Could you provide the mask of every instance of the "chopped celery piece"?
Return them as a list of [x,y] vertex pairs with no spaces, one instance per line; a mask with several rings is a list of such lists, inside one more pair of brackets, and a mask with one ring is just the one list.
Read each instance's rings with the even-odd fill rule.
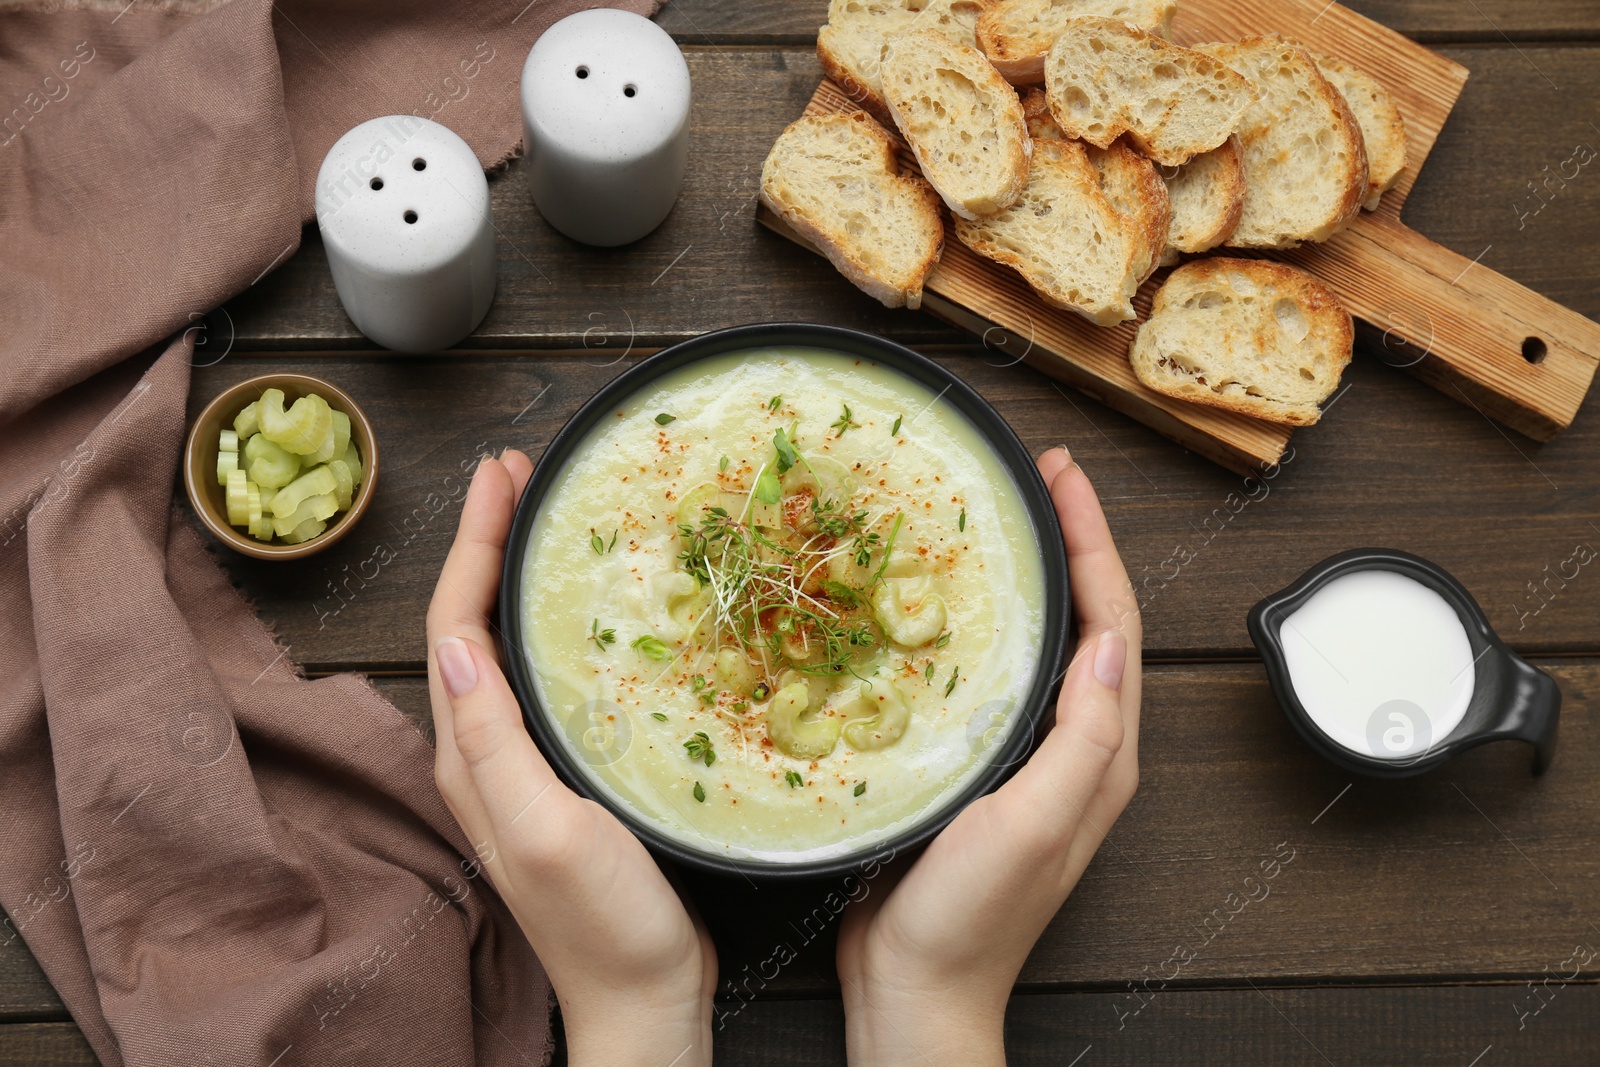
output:
[[326,528],[325,520],[309,519],[287,533],[281,535],[283,541],[288,544],[297,544],[311,539],[321,534]]
[[236,431],[229,429],[224,429],[220,431],[220,438],[219,449],[224,452],[239,452],[239,436]]
[[271,517],[264,513],[258,521],[250,526],[248,532],[255,538],[264,542],[271,542],[275,536]]
[[247,482],[247,521],[245,525],[250,529],[255,529],[260,525],[263,515],[262,496],[260,488],[253,482]]
[[335,445],[331,458],[339,458],[344,456],[350,444],[352,435],[351,428],[351,420],[347,414],[337,409],[332,409],[332,413],[335,435]]
[[349,468],[354,486],[358,486],[362,483],[364,475],[361,457],[355,442],[352,440],[343,455],[342,460]]
[[250,479],[264,490],[281,488],[292,482],[299,473],[301,464],[298,457],[288,452],[259,433],[247,440],[242,454]]
[[335,436],[331,429],[323,447],[302,457],[303,467],[310,468],[327,463],[339,454],[334,451]]
[[340,511],[346,510],[351,506],[353,495],[354,481],[348,465],[341,459],[334,459],[327,466],[336,479],[335,494]]
[[329,493],[307,496],[292,513],[286,516],[272,518],[273,529],[280,537],[284,537],[301,526],[309,520],[325,520],[333,516],[337,511],[337,503],[333,493]]
[[[331,506],[336,507],[334,493],[337,487],[337,480],[334,474],[325,467],[318,467],[301,475],[288,485],[278,490],[271,502],[270,508],[276,519],[286,519],[297,513],[303,501],[310,497],[327,495]],[[316,517],[326,518],[327,514]]]
[[259,401],[253,401],[242,410],[236,417],[233,424],[234,430],[239,440],[246,440],[253,435],[259,432]]
[[259,409],[261,432],[267,439],[298,455],[309,455],[326,446],[328,437],[332,430],[332,412],[325,400],[312,394],[299,398],[285,412],[284,405],[285,397],[281,390],[269,389],[263,392]]
[[245,525],[248,521],[248,480],[245,471],[235,469],[229,473],[226,483],[225,500],[228,522],[236,526]]
[[230,473],[238,469],[239,456],[237,452],[227,451],[218,452],[217,468],[218,485],[227,486]]

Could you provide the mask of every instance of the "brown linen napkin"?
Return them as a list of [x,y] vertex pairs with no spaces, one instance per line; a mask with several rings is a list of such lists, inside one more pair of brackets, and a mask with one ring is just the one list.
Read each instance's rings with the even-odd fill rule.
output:
[[[4,815],[0,942],[24,938],[105,1064],[540,1064],[549,1056],[548,986],[535,958],[479,870],[432,782],[430,747],[400,713],[353,675],[306,682],[211,559],[189,521],[171,511],[190,369],[192,319],[246,288],[297,248],[322,154],[346,129],[368,118],[398,112],[436,118],[463,136],[487,166],[506,158],[518,139],[520,66],[538,33],[584,0],[516,0],[447,5],[416,0],[239,0],[204,12],[116,3],[0,9],[0,143],[0,812]],[[649,15],[655,0],[626,0],[615,5]]]

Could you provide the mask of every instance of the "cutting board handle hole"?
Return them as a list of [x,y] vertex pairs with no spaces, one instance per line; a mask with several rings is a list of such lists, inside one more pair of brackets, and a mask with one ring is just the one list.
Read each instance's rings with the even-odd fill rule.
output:
[[1548,347],[1545,341],[1538,337],[1527,337],[1522,344],[1522,353],[1524,358],[1528,363],[1536,365],[1542,363],[1548,353]]

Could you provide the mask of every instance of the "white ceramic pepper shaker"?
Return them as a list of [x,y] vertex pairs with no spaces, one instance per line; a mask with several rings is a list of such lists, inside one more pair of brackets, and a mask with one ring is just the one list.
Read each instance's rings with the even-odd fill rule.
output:
[[349,131],[330,148],[319,171],[315,198],[317,218],[338,294],[348,315],[365,336],[385,347],[407,353],[432,353],[456,345],[482,321],[492,302],[496,285],[496,260],[487,182],[481,165],[469,145],[446,126],[413,116],[399,115],[368,120]]
[[524,66],[521,87],[527,167],[534,200],[543,216],[558,230],[576,240],[596,246],[618,246],[643,238],[665,219],[679,195],[686,166],[691,94],[688,66],[671,36],[647,18],[622,10],[600,8],[576,13],[551,26],[534,45]]

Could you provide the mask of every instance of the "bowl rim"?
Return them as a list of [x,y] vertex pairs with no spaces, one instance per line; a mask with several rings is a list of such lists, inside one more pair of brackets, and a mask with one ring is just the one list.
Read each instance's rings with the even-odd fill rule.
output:
[[[319,552],[343,539],[364,515],[374,491],[380,467],[379,448],[376,431],[361,405],[346,391],[328,380],[298,372],[271,372],[251,377],[221,391],[200,410],[188,427],[182,459],[183,480],[190,505],[203,524],[218,540],[237,552],[254,558],[277,561],[301,559]],[[206,495],[206,488],[196,483],[196,466],[201,427],[221,408],[233,407],[245,393],[280,386],[288,382],[303,393],[316,392],[351,417],[353,440],[359,426],[368,446],[363,456],[363,479],[343,517],[320,535],[296,546],[259,542],[227,524]],[[201,464],[202,477],[209,466]],[[232,423],[219,423],[219,429]]]
[[[501,581],[499,615],[508,678],[521,706],[525,725],[559,778],[577,793],[606,807],[656,855],[710,874],[770,880],[818,879],[877,865],[926,843],[973,801],[999,787],[1025,759],[1041,736],[1040,724],[1058,688],[1072,620],[1066,551],[1053,501],[1032,456],[998,411],[954,373],[915,351],[875,335],[843,327],[797,323],[762,323],[726,328],[683,341],[646,358],[605,385],[572,416],[546,447],[518,504],[507,542]],[[992,447],[1015,483],[1039,538],[1045,597],[1043,632],[1036,674],[1005,741],[985,751],[988,765],[958,790],[927,809],[925,816],[895,835],[838,856],[788,862],[724,855],[688,846],[659,829],[652,820],[601,790],[568,754],[553,718],[541,708],[525,648],[520,606],[522,578],[534,516],[558,474],[590,431],[623,400],[662,376],[694,362],[741,351],[776,347],[818,349],[870,360],[908,376],[954,406]]]

